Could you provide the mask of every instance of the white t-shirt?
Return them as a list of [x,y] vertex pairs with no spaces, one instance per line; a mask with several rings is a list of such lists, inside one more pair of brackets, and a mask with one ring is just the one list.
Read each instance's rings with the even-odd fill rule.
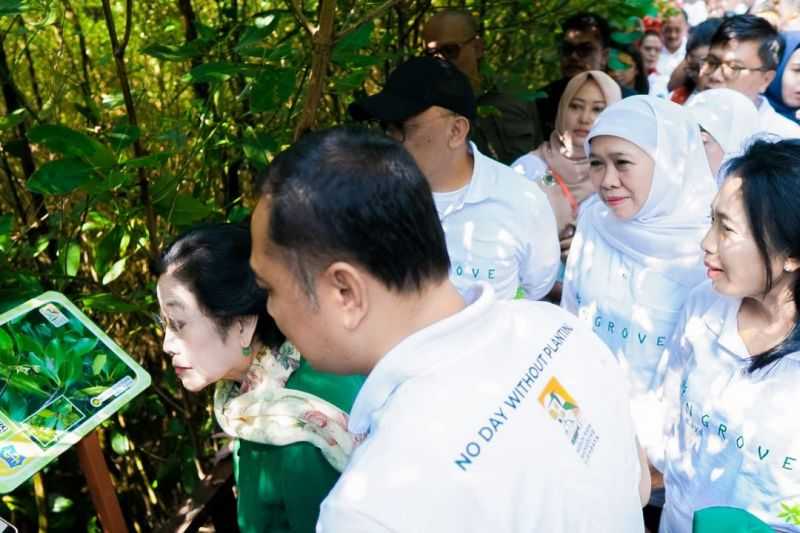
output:
[[460,198],[447,197],[450,193],[433,193],[439,211],[451,262],[450,279],[462,294],[476,282],[485,281],[491,283],[500,299],[513,299],[519,286],[525,290],[527,298],[536,300],[546,295],[554,284],[560,264],[560,251],[555,217],[546,196],[537,185],[523,178],[509,167],[483,155],[471,144],[474,159],[473,174],[465,192]]
[[760,123],[762,130],[768,133],[777,135],[786,139],[791,139],[800,138],[800,125],[799,125],[776,112],[767,99],[760,95],[757,105],[757,109],[759,114]]
[[394,531],[400,533],[540,532],[555,533],[608,532],[623,533],[644,531],[638,489],[640,470],[624,375],[603,343],[572,316],[545,302],[496,300],[490,285],[482,283],[467,292],[467,308],[406,338],[379,361],[359,392],[351,412],[349,430],[367,434],[321,508],[318,533]]
[[512,163],[511,168],[518,173],[533,181],[539,181],[548,171],[548,166],[546,162],[536,154],[530,152],[522,156]]
[[745,509],[778,531],[800,531],[800,526],[788,525],[780,516],[782,505],[800,505],[800,418],[796,415],[800,402],[800,353],[787,355],[771,369],[748,373],[750,356],[738,332],[738,312],[742,300],[718,295],[708,282],[699,286],[688,298],[667,353],[669,365],[663,388],[668,409],[666,469],[664,473],[666,496],[661,531],[668,533],[691,532],[693,511],[712,506],[727,506]]
[[641,444],[654,464],[660,467],[663,454],[663,411],[660,399],[660,390],[663,374],[658,372],[658,366],[668,341],[672,334],[684,301],[691,290],[611,247],[602,235],[587,224],[588,217],[580,216],[568,260],[563,284],[561,306],[585,321],[613,352],[630,379],[631,387],[631,409]]
[[650,88],[649,95],[661,98],[669,98],[668,84],[672,73],[683,60],[686,53],[686,37],[679,48],[674,52],[670,52],[666,47],[662,48],[656,67],[656,71],[648,76],[648,80]]

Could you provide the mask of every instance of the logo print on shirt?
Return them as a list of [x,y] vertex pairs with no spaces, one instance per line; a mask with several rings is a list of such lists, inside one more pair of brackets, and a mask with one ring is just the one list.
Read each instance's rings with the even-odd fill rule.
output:
[[546,385],[538,398],[539,402],[545,409],[553,420],[560,424],[563,431],[581,459],[587,464],[600,437],[592,426],[584,421],[578,404],[556,377],[552,377]]

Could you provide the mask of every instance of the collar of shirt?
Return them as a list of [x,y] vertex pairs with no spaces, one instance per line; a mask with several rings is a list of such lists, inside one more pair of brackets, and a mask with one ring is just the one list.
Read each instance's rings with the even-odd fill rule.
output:
[[678,49],[674,52],[670,52],[666,47],[667,46],[662,47],[661,56],[667,57],[671,59],[678,59],[682,60],[685,56],[686,52],[686,46],[688,39],[687,35],[682,41],[682,42]]
[[[738,322],[738,312],[741,305],[741,299],[728,297],[717,294],[717,298],[702,316],[707,328],[718,338],[718,344],[732,354],[744,360],[748,360],[752,357],[739,333]],[[787,358],[800,361],[800,352],[793,352],[786,355]]]
[[496,300],[492,287],[488,283],[482,282],[470,288],[464,296],[467,306],[459,312],[412,334],[384,355],[370,373],[358,394],[352,408],[347,429],[356,434],[367,434],[373,424],[373,415],[384,406],[395,391],[399,387],[407,380],[425,373],[435,366],[441,365],[447,357],[459,357],[464,352],[456,347],[470,345],[472,336],[485,335],[485,324],[491,309]]
[[492,196],[493,192],[497,190],[499,178],[495,166],[501,164],[495,162],[480,152],[474,143],[470,141],[469,146],[469,150],[473,157],[473,170],[467,190],[461,201],[446,212],[442,217],[443,218],[461,209],[467,204],[476,204],[481,202]]
[[727,297],[717,294],[717,297],[709,308],[705,312],[702,317],[707,327],[718,339],[719,345],[733,354],[742,359],[748,359],[750,356],[741,338],[738,333],[738,310],[741,305],[741,300]]

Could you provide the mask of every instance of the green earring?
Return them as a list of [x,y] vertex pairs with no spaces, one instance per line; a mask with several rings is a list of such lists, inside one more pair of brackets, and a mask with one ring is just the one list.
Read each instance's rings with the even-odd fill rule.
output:
[[247,346],[242,348],[242,354],[244,357],[248,357],[252,355],[252,350],[250,346]]

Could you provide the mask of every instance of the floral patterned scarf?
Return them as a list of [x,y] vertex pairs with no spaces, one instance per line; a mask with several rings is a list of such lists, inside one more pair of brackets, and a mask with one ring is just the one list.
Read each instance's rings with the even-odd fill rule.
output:
[[333,404],[306,392],[285,388],[287,380],[300,365],[300,354],[288,341],[277,350],[265,348],[256,356],[241,385],[229,380],[223,380],[217,383],[214,398],[214,410],[217,421],[227,434],[250,441],[280,446],[301,442],[308,442],[319,448],[326,460],[338,471],[342,471],[355,447],[364,437],[350,434],[347,430],[348,415]]

